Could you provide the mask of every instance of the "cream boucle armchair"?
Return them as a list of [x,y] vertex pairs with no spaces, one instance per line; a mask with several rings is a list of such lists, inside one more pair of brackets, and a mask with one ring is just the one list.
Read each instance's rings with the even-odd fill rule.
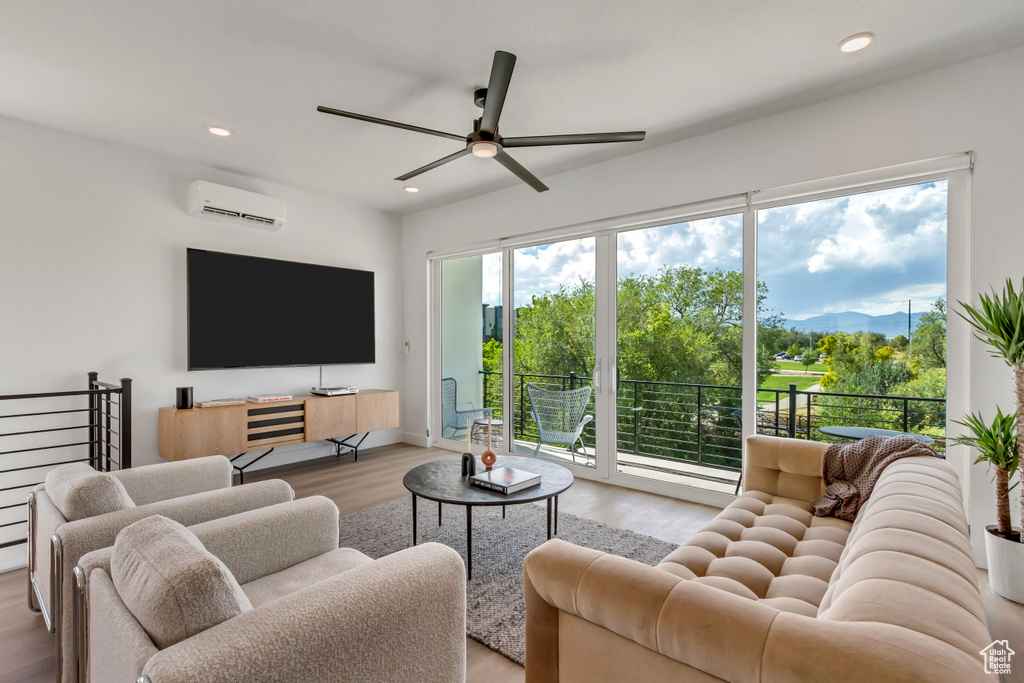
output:
[[[152,683],[267,681],[321,681],[344,682],[424,681],[451,683],[465,681],[465,568],[458,553],[435,542],[412,547],[375,561],[355,550],[339,547],[338,509],[329,499],[315,496],[189,527],[195,547],[223,569],[239,600],[229,613],[214,604],[220,615],[200,628],[193,617],[214,601],[194,577],[202,560],[177,561],[148,544],[139,544],[159,576],[140,576],[124,569],[124,537],[113,547],[87,554],[76,569],[80,599],[76,604],[76,638],[80,644],[82,680],[97,683],[137,680]],[[173,600],[151,585],[163,575],[176,576]],[[180,622],[173,644],[166,631]],[[142,623],[158,626],[151,636]],[[150,596],[149,601],[139,601],[140,591]]]
[[82,556],[91,551],[110,546],[123,528],[143,518],[160,514],[187,526],[291,500],[295,495],[287,483],[277,480],[232,487],[232,466],[224,455],[203,458],[145,466],[109,473],[93,472],[87,465],[65,466],[50,471],[45,484],[34,489],[28,500],[28,601],[31,609],[42,612],[47,628],[56,635],[57,681],[67,683],[75,680],[71,609],[73,592],[72,571]]
[[810,504],[825,490],[820,476],[826,444],[764,436],[747,438],[744,463],[744,492],[708,525],[656,567],[553,540],[534,550],[523,563],[527,616],[527,683],[565,683],[601,680],[773,682],[830,681],[956,681],[986,681],[980,651],[992,640],[987,629],[957,477],[950,466],[936,457],[908,457],[887,466],[853,524],[836,519],[813,517]]

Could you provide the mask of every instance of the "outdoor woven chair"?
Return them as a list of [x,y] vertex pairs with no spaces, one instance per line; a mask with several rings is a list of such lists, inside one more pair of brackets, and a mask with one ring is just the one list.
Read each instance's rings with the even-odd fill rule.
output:
[[466,431],[467,420],[474,420],[487,419],[492,417],[493,408],[476,408],[472,402],[457,403],[457,381],[453,378],[442,378],[442,408],[443,416],[442,436],[446,436],[445,429],[452,429],[451,437],[460,431]]
[[584,415],[591,392],[591,387],[586,386],[566,391],[556,391],[544,389],[532,384],[527,384],[526,389],[530,402],[532,417],[539,431],[539,436],[534,455],[538,454],[542,444],[568,447],[575,463],[576,459],[576,442],[580,443],[584,456],[588,458],[581,436],[584,426],[593,419],[593,415]]

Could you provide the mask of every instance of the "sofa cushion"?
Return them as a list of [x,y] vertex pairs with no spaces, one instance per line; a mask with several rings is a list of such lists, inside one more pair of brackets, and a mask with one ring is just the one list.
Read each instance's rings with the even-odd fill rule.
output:
[[84,463],[72,463],[54,468],[47,473],[44,484],[47,495],[68,521],[74,521],[134,507],[135,503],[128,494],[121,482],[108,473],[98,472]]
[[748,491],[738,498],[685,544],[666,557],[658,567],[675,575],[719,588],[747,598],[761,600],[777,609],[809,616],[816,615],[850,534],[851,524],[839,519],[814,517],[808,501],[756,491]]
[[110,559],[111,578],[122,601],[159,648],[163,649],[252,609],[250,601],[223,562],[207,551],[195,535],[184,526],[165,517],[157,515],[139,521],[123,529],[117,536]]
[[242,589],[254,608],[303,589],[318,582],[362,565],[372,563],[372,559],[357,550],[346,548],[339,548],[292,566],[282,571],[261,578],[242,585]]
[[911,457],[894,462],[881,473],[872,495],[860,510],[829,587],[820,604],[819,619],[850,622],[877,622],[895,625],[931,636],[976,658],[990,639],[976,576],[957,477],[946,461],[931,457]]

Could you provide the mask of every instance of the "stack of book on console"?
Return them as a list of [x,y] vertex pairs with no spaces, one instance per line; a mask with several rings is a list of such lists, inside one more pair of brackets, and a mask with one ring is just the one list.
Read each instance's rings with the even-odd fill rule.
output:
[[252,395],[247,398],[248,401],[254,403],[273,403],[293,400],[292,399],[292,395],[274,394],[260,394],[256,395]]
[[490,470],[486,470],[470,477],[470,485],[507,495],[541,484],[541,475],[507,467],[496,467]]
[[223,399],[216,399],[205,401],[196,402],[195,405],[201,408],[241,405],[247,402],[244,398],[225,398]]

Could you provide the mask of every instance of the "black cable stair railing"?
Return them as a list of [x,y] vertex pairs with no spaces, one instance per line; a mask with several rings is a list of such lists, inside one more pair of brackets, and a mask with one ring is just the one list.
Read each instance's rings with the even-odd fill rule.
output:
[[[87,389],[81,390],[0,395],[0,550],[26,543],[26,532],[12,533],[19,525],[27,525],[26,497],[31,490],[42,483],[47,469],[64,464],[83,462],[100,471],[131,468],[132,401],[132,379],[125,378],[114,384],[99,381],[97,372],[89,372]],[[54,415],[60,420],[74,421],[84,414],[85,422],[75,424],[59,423],[55,426],[45,426]],[[11,513],[19,508],[24,512],[19,516]],[[3,412],[10,405],[13,412]]]

